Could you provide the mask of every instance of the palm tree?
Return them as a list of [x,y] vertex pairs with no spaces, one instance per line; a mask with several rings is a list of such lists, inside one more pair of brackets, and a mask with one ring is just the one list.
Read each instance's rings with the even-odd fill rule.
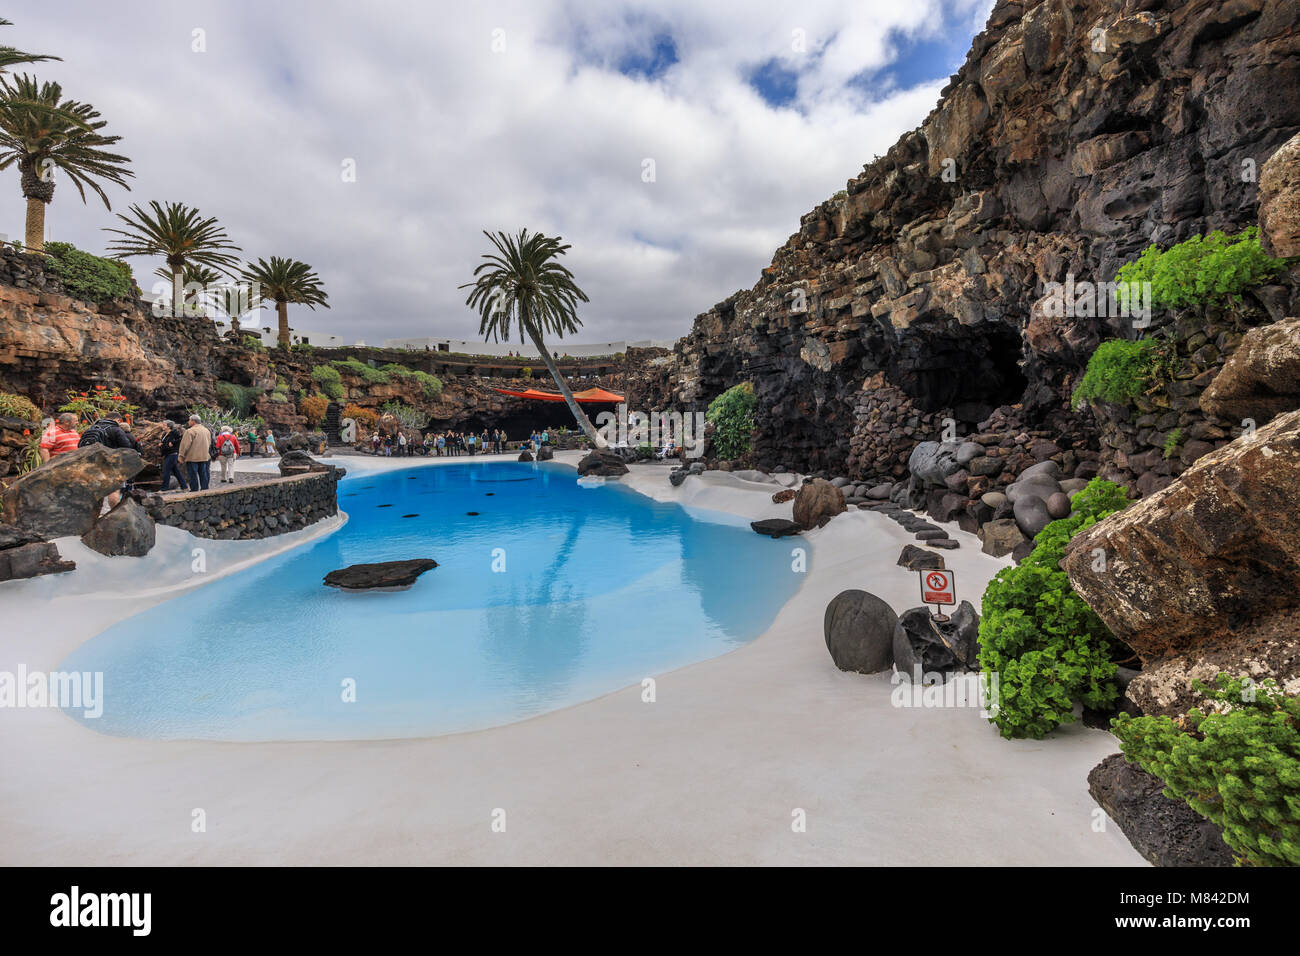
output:
[[319,277],[307,263],[292,259],[273,257],[268,261],[260,259],[254,264],[247,265],[241,273],[241,279],[257,285],[261,300],[272,300],[276,303],[278,322],[278,344],[280,348],[288,349],[290,344],[290,333],[287,310],[288,303],[303,304],[314,310],[317,304],[329,309],[326,295]]
[[[0,45],[0,73],[5,72],[8,67],[21,64],[40,62],[45,62],[53,60],[61,61],[60,57],[48,55],[29,54],[9,46]],[[0,26],[12,26],[12,22],[0,17]]]
[[496,253],[484,253],[482,262],[474,271],[475,281],[458,287],[472,289],[465,303],[477,310],[481,318],[479,333],[487,339],[509,341],[512,326],[516,326],[520,339],[529,338],[539,352],[578,425],[597,448],[606,448],[607,444],[574,398],[543,340],[544,332],[560,337],[577,331],[581,324],[576,315],[577,302],[589,302],[588,296],[576,285],[572,272],[556,260],[571,248],[558,237],[549,237],[523,229],[515,238],[503,232],[485,234],[497,249]]
[[202,218],[198,210],[180,203],[170,202],[164,206],[156,201],[151,201],[149,213],[132,203],[127,214],[117,214],[128,229],[109,228],[105,230],[125,237],[110,244],[109,253],[119,256],[163,256],[170,271],[173,294],[173,315],[183,315],[184,269],[188,266],[204,266],[229,274],[239,261],[233,252],[239,252],[215,218]]
[[[64,99],[58,83],[40,83],[25,74],[11,78],[0,77],[0,170],[17,165],[26,202],[25,247],[37,251],[43,250],[46,205],[52,201],[55,185],[53,170],[62,169],[86,202],[86,185],[91,188],[111,211],[111,204],[96,177],[129,188],[124,179],[134,175],[125,165],[129,158],[106,150],[121,139],[98,132],[107,124],[91,105]],[[0,47],[0,63],[5,55]]]

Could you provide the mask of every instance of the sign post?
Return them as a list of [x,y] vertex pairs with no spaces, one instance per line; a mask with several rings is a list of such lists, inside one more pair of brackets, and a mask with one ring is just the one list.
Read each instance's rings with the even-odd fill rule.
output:
[[939,622],[947,622],[950,618],[942,612],[942,607],[956,605],[955,588],[955,572],[948,570],[919,570],[921,591],[923,603],[936,605],[937,611],[932,613],[932,619]]

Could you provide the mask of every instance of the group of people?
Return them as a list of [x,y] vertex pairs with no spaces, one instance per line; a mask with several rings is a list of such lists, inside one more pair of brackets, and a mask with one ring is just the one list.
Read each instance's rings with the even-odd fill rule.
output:
[[169,420],[164,423],[167,431],[161,442],[161,451],[163,458],[161,491],[170,491],[173,476],[182,491],[208,490],[211,482],[211,462],[216,461],[220,464],[220,483],[234,483],[234,464],[241,454],[240,440],[230,426],[221,426],[215,437],[199,416],[195,414],[190,416],[185,428]]
[[373,455],[398,457],[419,455],[441,457],[495,453],[500,454],[507,450],[509,441],[504,429],[484,429],[480,433],[447,431],[438,433],[428,432],[420,439],[410,439],[401,431],[396,435],[382,435],[377,431],[372,434],[369,444]]
[[[39,446],[39,452],[43,463],[79,448],[98,444],[111,448],[126,448],[142,453],[142,447],[132,434],[132,425],[121,414],[110,413],[99,418],[82,431],[78,431],[78,416],[69,412],[63,412],[57,418],[45,419]],[[108,508],[116,507],[121,498],[122,493],[129,490],[132,485],[129,481],[105,498]]]

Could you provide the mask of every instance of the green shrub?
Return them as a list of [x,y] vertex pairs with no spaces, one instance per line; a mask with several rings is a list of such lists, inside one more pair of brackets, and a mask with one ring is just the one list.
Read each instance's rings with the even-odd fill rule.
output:
[[127,298],[136,295],[136,287],[129,265],[119,260],[99,257],[77,249],[69,243],[55,241],[44,244],[51,270],[57,275],[67,295],[101,304],[114,298]]
[[1208,715],[1201,708],[1193,709],[1181,724],[1166,716],[1119,716],[1111,725],[1126,757],[1165,782],[1167,796],[1180,799],[1222,828],[1225,842],[1238,854],[1238,861],[1259,866],[1300,866],[1300,698],[1282,694],[1270,679],[1255,687],[1220,673],[1217,691],[1196,682],[1211,702]]
[[1000,699],[996,713],[990,717],[1005,738],[1039,737],[1072,719],[1076,701],[1097,710],[1112,705],[1118,695],[1112,656],[1116,641],[1099,617],[1072,589],[1066,574],[1059,565],[1071,537],[1127,504],[1127,489],[1097,477],[1072,498],[1073,515],[1049,523],[1036,539],[1035,550],[1018,565],[999,572],[984,592],[980,628],[980,666],[987,680],[996,680]]
[[1138,259],[1123,266],[1115,277],[1119,286],[1118,297],[1135,292],[1143,282],[1151,282],[1152,305],[1170,308],[1239,299],[1244,291],[1267,281],[1286,269],[1285,261],[1271,258],[1262,251],[1257,227],[1251,227],[1236,236],[1229,236],[1217,229],[1208,235],[1194,237],[1163,251],[1153,245],[1144,250]]
[[1102,401],[1120,405],[1127,405],[1150,388],[1156,381],[1162,358],[1160,345],[1153,338],[1134,341],[1116,339],[1101,343],[1090,358],[1083,376],[1074,388],[1072,400],[1076,408],[1092,402]]
[[520,371],[520,376],[525,379],[531,379],[533,373],[531,367],[524,366]]
[[1183,432],[1181,428],[1176,428],[1167,435],[1163,445],[1163,455],[1166,460],[1173,458],[1175,453],[1182,442]]
[[0,392],[0,416],[19,419],[31,422],[39,422],[42,418],[40,410],[33,402],[23,396],[11,393]]
[[341,381],[341,377],[339,371],[331,365],[319,365],[312,368],[312,378],[321,388],[322,392],[330,398],[337,401],[343,399],[346,393]]
[[262,395],[262,390],[229,382],[217,382],[215,392],[218,403],[223,407],[234,411],[241,415],[248,415],[254,401]]
[[243,344],[248,348],[255,351],[265,351],[265,348],[259,336],[249,334],[243,337]]
[[335,368],[346,371],[361,378],[368,384],[386,384],[391,380],[388,372],[370,366],[353,357],[342,360],[335,360],[332,364]]
[[714,450],[719,457],[728,459],[740,457],[751,451],[754,426],[754,413],[757,402],[752,383],[745,382],[732,387],[719,396],[708,406],[706,419],[714,425],[713,442]]
[[380,367],[383,372],[405,379],[411,379],[421,384],[425,399],[436,399],[441,393],[443,386],[442,381],[435,376],[420,370],[413,370],[396,363],[390,363]]

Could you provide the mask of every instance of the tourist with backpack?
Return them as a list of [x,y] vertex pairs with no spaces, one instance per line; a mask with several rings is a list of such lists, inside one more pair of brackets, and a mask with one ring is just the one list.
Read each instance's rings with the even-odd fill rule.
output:
[[215,441],[217,457],[221,467],[221,483],[234,483],[234,462],[239,458],[239,445],[238,440],[229,426],[223,426]]

